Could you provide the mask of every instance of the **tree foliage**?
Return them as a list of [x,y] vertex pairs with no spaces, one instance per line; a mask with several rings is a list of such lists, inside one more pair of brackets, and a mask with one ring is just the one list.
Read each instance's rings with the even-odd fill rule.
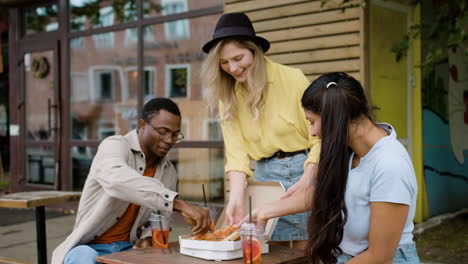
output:
[[[137,0],[114,0],[110,1],[88,0],[79,6],[73,5],[72,1],[70,1],[71,8],[70,9],[70,27],[71,31],[83,30],[86,22],[92,25],[101,25],[100,19],[101,15],[100,11],[103,7],[110,6],[117,22],[122,23],[133,21],[137,19]],[[40,32],[44,30],[45,26],[52,21],[58,21],[58,6],[54,4],[33,9],[26,13],[26,26],[36,32]],[[153,12],[159,14],[163,9],[161,5],[150,1],[144,1],[144,5],[143,12],[145,16]],[[86,18],[82,20],[73,18],[79,18],[81,17]]]
[[[463,53],[468,59],[468,45],[462,45],[468,43],[468,5],[466,0],[401,0],[397,2],[412,6],[421,5],[434,5],[435,11],[431,20],[425,20],[421,23],[412,25],[409,31],[401,40],[394,44],[391,51],[395,54],[395,59],[398,61],[406,56],[412,40],[417,38],[421,38],[422,46],[425,55],[422,59],[421,65],[424,77],[429,77],[435,66],[441,61],[446,59],[449,50],[464,49]],[[353,7],[357,5],[362,6],[369,4],[369,0],[362,0],[358,2],[353,2],[350,0],[341,0],[338,6],[344,10],[349,7]],[[333,0],[321,0],[322,7]]]

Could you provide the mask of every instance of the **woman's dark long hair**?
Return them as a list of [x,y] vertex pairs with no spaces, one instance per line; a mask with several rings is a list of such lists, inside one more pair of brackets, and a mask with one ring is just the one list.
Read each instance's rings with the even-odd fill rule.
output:
[[362,87],[358,81],[344,73],[329,73],[321,76],[312,83],[303,94],[302,103],[303,108],[316,114],[321,117],[321,149],[314,195],[311,202],[311,214],[308,224],[309,241],[305,252],[313,264],[318,264],[321,260],[324,264],[337,263],[336,255],[343,253],[339,247],[343,237],[343,231],[347,218],[347,211],[345,203],[345,193],[349,167],[349,162],[351,151],[348,142],[349,137],[348,130],[350,124],[364,116],[371,119],[368,104]]

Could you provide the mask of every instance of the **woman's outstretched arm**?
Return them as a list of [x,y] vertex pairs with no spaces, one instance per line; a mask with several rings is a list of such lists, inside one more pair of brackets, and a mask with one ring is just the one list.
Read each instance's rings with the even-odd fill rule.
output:
[[[259,224],[265,225],[267,221],[272,218],[293,214],[309,211],[312,198],[315,187],[311,185],[306,189],[301,191],[296,192],[290,196],[286,198],[278,200],[265,204],[258,208],[254,209],[252,213],[253,221],[255,221]],[[245,218],[244,221],[248,221],[248,218]]]

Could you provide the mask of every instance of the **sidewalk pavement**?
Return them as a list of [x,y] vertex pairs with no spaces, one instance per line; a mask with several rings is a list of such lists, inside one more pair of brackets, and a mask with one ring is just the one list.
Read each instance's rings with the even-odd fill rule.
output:
[[[30,262],[33,263],[37,263],[36,225],[35,220],[27,222],[5,226],[0,226],[0,257]],[[46,219],[47,253],[47,259],[50,264],[52,252],[72,231],[76,215],[67,215],[65,216]],[[174,217],[174,224],[173,229],[170,235],[170,241],[177,241],[180,234],[187,234],[191,232],[191,227],[184,222],[181,215],[175,212]],[[5,218],[9,216],[1,216]]]

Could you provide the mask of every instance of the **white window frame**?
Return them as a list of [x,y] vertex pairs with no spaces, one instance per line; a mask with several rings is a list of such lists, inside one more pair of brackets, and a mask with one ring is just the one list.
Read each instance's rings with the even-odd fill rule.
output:
[[[182,19],[178,20],[164,23],[164,29],[166,41],[167,40],[190,39],[190,33],[189,20],[187,19]],[[188,11],[188,7],[187,0],[162,0],[162,5],[163,7],[162,11],[162,15],[169,15],[174,14],[176,13],[173,13],[167,12],[166,6],[171,4],[178,3],[182,3],[183,7],[183,11],[176,14],[181,13],[186,12]],[[170,23],[180,23],[183,28],[185,34],[183,36],[173,35],[172,31],[170,29]]]
[[[104,33],[96,34],[92,36],[95,44],[96,49],[104,49],[113,48],[114,46],[114,32],[106,32],[108,33]],[[100,14],[99,22],[98,25],[95,25],[94,28],[109,26],[112,26],[114,23],[114,14],[113,9],[111,6],[108,6],[104,7],[99,10]]]
[[[73,72],[71,73],[70,84],[70,100],[73,102],[85,102],[90,101],[91,97],[90,90],[88,89],[83,92],[87,92],[86,93],[84,97],[82,92],[81,94],[81,89],[76,94],[73,92],[75,87],[73,86],[74,77],[85,78],[85,85],[89,84],[89,75],[85,72]],[[74,95],[78,95],[79,96],[74,96]]]
[[[206,140],[223,140],[221,127],[221,123],[219,119],[213,118],[208,118],[203,121],[203,139]],[[209,127],[210,123],[218,123],[220,128],[221,138],[219,139],[213,139],[209,138]]]
[[[191,91],[190,87],[191,81],[191,64],[168,64],[166,65],[165,78],[165,91],[166,97],[171,98],[191,98]],[[182,68],[186,68],[187,70],[187,79],[186,96],[184,97],[172,97],[170,96],[171,88],[171,80],[172,82],[171,74],[171,70],[174,69],[179,69]]]
[[190,120],[188,119],[183,119],[181,122],[181,133],[183,134],[184,138],[184,140],[189,140],[191,138],[190,135]]
[[[138,42],[138,29],[136,28],[130,28],[125,30],[125,44],[127,45],[134,44]],[[148,26],[144,26],[143,29],[143,37],[144,41],[154,41],[154,36],[153,32],[152,27]]]
[[[114,92],[115,86],[115,80],[114,71],[108,71],[104,70],[95,73],[95,81],[97,89],[95,90],[96,94],[97,101],[110,100],[114,101],[115,97],[115,90]],[[104,98],[103,95],[103,87],[100,85],[101,81],[101,76],[105,74],[109,74],[111,78],[110,82],[110,94],[110,98]]]
[[[70,39],[69,44],[71,49],[79,49],[81,50],[85,48],[84,42],[84,38],[82,37],[76,37],[78,38],[74,38]],[[82,23],[82,27],[80,27],[79,31],[84,30],[84,25],[86,22],[86,18],[83,16],[82,16],[72,19],[72,21],[80,22]]]
[[[89,79],[89,83],[91,100],[90,101],[94,102],[102,100],[98,96],[98,88],[97,81],[98,81],[95,77],[97,72],[102,72],[109,71],[113,72],[116,71],[120,82],[121,92],[121,98],[128,98],[128,88],[124,78],[123,73],[122,67],[113,65],[96,65],[90,67],[88,71],[88,75],[92,77]],[[113,100],[115,100],[115,90],[113,93]],[[116,82],[116,76],[113,76],[113,81]]]
[[[148,97],[154,97],[154,94],[155,80],[157,80],[157,68],[153,66],[145,66],[143,71],[147,71],[152,72],[152,73],[149,80],[150,83],[153,83],[153,89],[152,89],[150,94],[147,95],[143,94],[145,103],[148,95]],[[133,66],[132,67],[128,67],[124,69],[124,76],[127,87],[128,87],[129,82],[128,77],[128,73],[133,71],[137,71],[137,67]],[[125,95],[125,98],[122,94],[122,101],[130,99],[127,97],[129,96],[127,92]]]

